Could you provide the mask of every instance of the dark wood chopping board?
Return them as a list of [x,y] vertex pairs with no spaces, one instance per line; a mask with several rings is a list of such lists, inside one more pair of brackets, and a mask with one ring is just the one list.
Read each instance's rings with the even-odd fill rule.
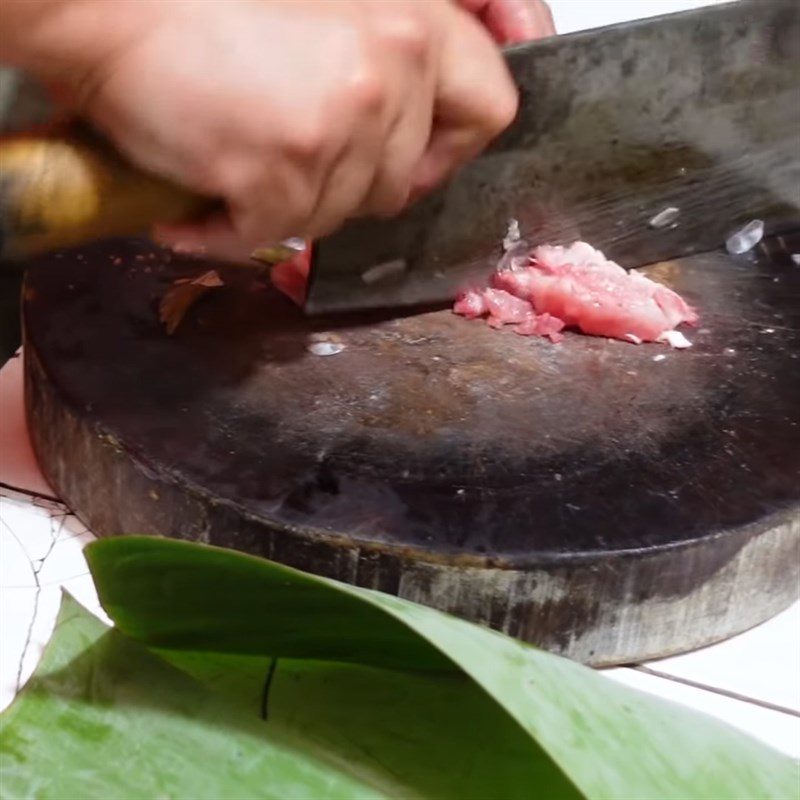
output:
[[[228,286],[207,293],[173,336],[167,336],[157,318],[158,302],[175,277],[197,275],[209,265],[171,256],[143,240],[114,241],[46,257],[30,268],[23,293],[27,407],[34,445],[47,478],[90,528],[101,535],[142,533],[173,536],[236,548],[318,573],[436,606],[591,664],[623,663],[694,648],[754,626],[797,598],[800,573],[800,269],[789,256],[800,248],[786,236],[737,259],[717,251],[655,266],[650,274],[684,294],[702,313],[691,350],[677,351],[568,334],[560,345],[465,321],[445,310],[410,316],[310,320],[247,270],[221,269]],[[317,356],[309,349],[323,341],[345,345],[337,355]]]

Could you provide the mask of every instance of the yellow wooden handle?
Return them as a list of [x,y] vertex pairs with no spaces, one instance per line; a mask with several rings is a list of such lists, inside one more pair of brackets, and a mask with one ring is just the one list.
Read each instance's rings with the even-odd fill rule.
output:
[[40,136],[28,135],[0,140],[0,258],[21,259],[48,250],[80,244],[99,237],[145,234],[153,224],[190,220],[210,210],[215,203],[182,188],[132,167],[106,143],[94,135],[73,129],[67,132]]

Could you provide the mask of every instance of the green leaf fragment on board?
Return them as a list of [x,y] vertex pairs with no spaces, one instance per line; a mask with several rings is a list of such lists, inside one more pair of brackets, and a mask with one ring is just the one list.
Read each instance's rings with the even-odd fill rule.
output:
[[528,736],[531,756],[545,765],[550,758],[564,776],[590,799],[687,800],[706,798],[710,800],[795,800],[800,776],[796,762],[731,727],[699,713],[619,685],[592,670],[434,610],[390,596],[316,577],[241,553],[178,541],[143,537],[126,537],[95,542],[86,551],[104,608],[124,632],[152,646],[231,654],[340,661],[373,666],[456,673],[468,676]]

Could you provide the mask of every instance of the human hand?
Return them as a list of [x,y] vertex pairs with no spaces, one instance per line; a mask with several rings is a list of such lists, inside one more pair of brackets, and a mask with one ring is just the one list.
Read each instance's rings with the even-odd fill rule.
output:
[[81,82],[66,87],[85,113],[138,165],[226,202],[226,212],[194,224],[161,229],[162,242],[229,258],[245,258],[255,247],[291,236],[314,237],[331,232],[349,217],[394,214],[406,204],[411,192],[432,187],[485,147],[515,117],[517,96],[497,47],[471,14],[449,0],[291,0],[220,0],[203,2],[142,0],[133,3],[123,0],[113,5],[100,59],[81,72]]

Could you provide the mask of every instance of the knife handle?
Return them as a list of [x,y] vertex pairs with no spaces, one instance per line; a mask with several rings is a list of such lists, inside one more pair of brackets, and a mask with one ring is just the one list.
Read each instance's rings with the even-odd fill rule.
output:
[[143,234],[154,224],[188,221],[212,210],[217,204],[171,183],[139,170],[128,163],[105,141],[92,132],[73,126],[61,132],[23,135],[0,139],[0,260],[16,260],[54,249],[82,244],[96,238]]

